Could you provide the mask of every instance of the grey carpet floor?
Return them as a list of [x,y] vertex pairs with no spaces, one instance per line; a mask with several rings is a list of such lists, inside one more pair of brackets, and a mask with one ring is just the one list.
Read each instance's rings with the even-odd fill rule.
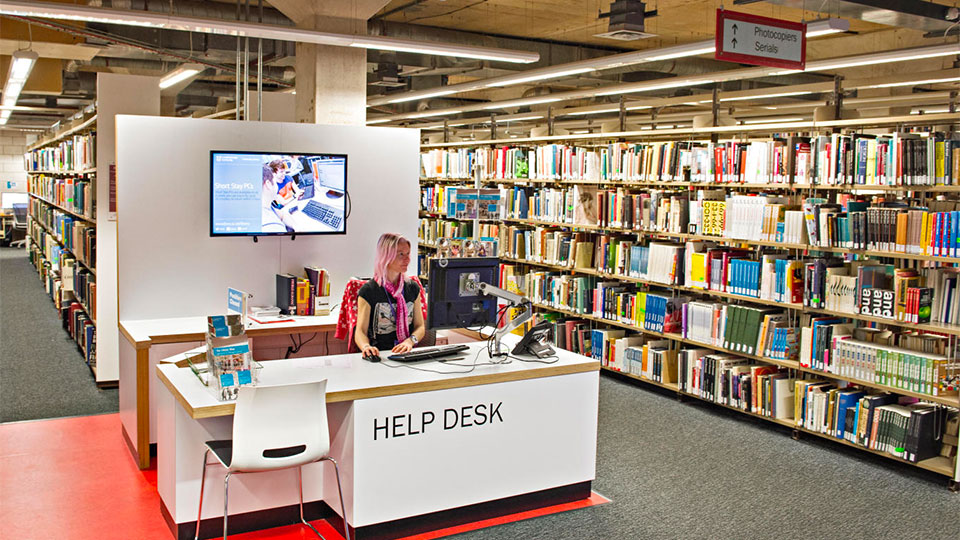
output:
[[695,401],[681,404],[673,397],[604,375],[600,384],[600,411],[597,477],[592,488],[613,501],[609,504],[508,524],[458,536],[466,540],[511,539],[756,539],[817,539],[821,538],[870,539],[957,539],[960,528],[960,494],[948,492],[945,478],[814,438],[792,440],[787,429]]
[[63,328],[51,299],[46,293],[35,269],[29,262],[25,249],[0,248],[0,422],[6,422],[114,412],[118,411],[118,394],[116,389],[98,389],[93,376],[76,345]]
[[[756,539],[817,539],[821,538],[922,540],[956,539],[960,530],[960,495],[948,491],[943,477],[809,436],[794,442],[786,429],[696,401],[682,403],[656,390],[603,375],[600,382],[600,408],[596,489],[613,503],[494,527],[457,536],[466,540],[519,539]],[[0,422],[117,411],[117,390],[98,390],[75,346],[63,330],[51,303],[22,250],[0,250]],[[524,451],[506,448],[503,452]]]

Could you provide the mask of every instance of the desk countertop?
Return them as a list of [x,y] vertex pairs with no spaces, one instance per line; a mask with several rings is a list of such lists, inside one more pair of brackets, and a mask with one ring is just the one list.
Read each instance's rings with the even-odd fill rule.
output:
[[[362,359],[360,353],[270,361],[264,362],[259,381],[261,385],[285,384],[298,381],[328,379],[327,402],[337,402],[513,381],[600,370],[598,361],[558,348],[556,362],[551,364],[513,360],[509,364],[478,365],[470,372],[466,372],[468,368],[432,361],[424,361],[406,365],[388,360],[385,352],[382,363],[372,363]],[[179,368],[169,362],[157,365],[157,376],[177,400],[194,419],[233,415],[234,403],[217,401],[213,389],[204,386],[189,368]],[[488,361],[484,342],[468,344],[469,350],[455,362],[465,366]],[[520,337],[511,335],[504,338],[504,345],[513,346]],[[411,366],[445,372],[439,373],[410,368]]]
[[[124,320],[119,323],[121,334],[133,345],[149,345],[155,343],[173,343],[202,340],[205,338],[207,323],[205,315],[204,316],[186,317],[140,320]],[[288,322],[277,322],[262,324],[251,322],[246,331],[249,336],[261,336],[275,334],[289,334],[296,330],[307,332],[334,329],[337,323],[338,310],[333,310],[330,315],[311,317],[292,316],[283,319],[294,319]]]

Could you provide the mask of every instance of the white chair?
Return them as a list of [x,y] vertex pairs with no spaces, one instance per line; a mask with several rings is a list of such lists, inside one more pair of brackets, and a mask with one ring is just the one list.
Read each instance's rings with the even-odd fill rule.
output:
[[235,409],[232,440],[218,440],[206,442],[195,540],[199,538],[204,486],[207,466],[215,463],[207,463],[208,456],[212,451],[219,463],[227,469],[224,484],[224,507],[223,538],[227,539],[229,481],[232,474],[283,469],[297,467],[301,521],[322,539],[324,537],[304,518],[303,506],[302,465],[324,460],[334,463],[346,538],[350,540],[337,462],[329,455],[330,446],[325,393],[327,380],[323,381],[272,386],[240,386]]

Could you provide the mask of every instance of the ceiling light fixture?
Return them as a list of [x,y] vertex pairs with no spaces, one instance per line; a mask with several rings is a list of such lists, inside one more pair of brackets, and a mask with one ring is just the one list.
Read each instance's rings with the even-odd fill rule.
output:
[[0,14],[19,16],[106,23],[133,26],[142,26],[229,36],[250,37],[326,45],[409,52],[443,56],[450,56],[516,63],[531,63],[539,60],[539,54],[534,52],[402,39],[379,36],[340,34],[267,24],[183,16],[164,13],[130,10],[108,9],[73,4],[16,0],[4,0],[0,5]]
[[[786,92],[769,94],[742,96],[723,98],[718,99],[720,102],[735,101],[762,99],[803,95],[818,93],[813,91],[797,91],[793,92]],[[711,103],[710,99],[705,101],[701,101],[700,103]]]
[[159,80],[159,89],[167,89],[179,83],[186,81],[195,77],[206,69],[205,66],[197,64],[183,64],[165,75]]
[[407,96],[394,99],[387,102],[391,104],[396,103],[400,103],[414,100],[419,99],[424,99],[441,96],[448,95],[456,92],[449,90],[440,90],[438,91],[411,98]]
[[549,72],[531,75],[523,77],[491,82],[484,85],[487,87],[502,87],[547,79],[552,79],[565,77],[595,71],[593,67],[576,68]]
[[482,109],[487,110],[507,108],[526,106],[560,101],[560,98],[552,97],[554,98],[546,98],[524,99],[500,102],[492,105],[483,106]]
[[420,118],[438,116],[458,114],[462,112],[461,110],[439,110],[437,111],[427,111],[411,115],[407,115],[407,118],[413,119]]
[[38,53],[31,51],[16,51],[12,55],[7,77],[3,88],[1,104],[5,107],[11,107],[0,110],[0,125],[5,125],[13,113],[11,108],[15,106],[21,92],[33,68],[39,57]]
[[750,120],[745,120],[741,122],[744,124],[759,124],[772,123],[789,122],[802,121],[805,119],[802,117],[787,117],[783,118],[770,118]]
[[960,77],[948,77],[946,78],[931,79],[912,81],[906,81],[887,83],[877,84],[864,87],[862,88],[886,88],[904,86],[914,86],[928,84],[944,83],[960,81]]

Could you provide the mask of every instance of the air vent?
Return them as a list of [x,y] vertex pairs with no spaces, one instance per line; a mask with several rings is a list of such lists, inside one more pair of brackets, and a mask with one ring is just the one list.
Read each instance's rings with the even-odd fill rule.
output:
[[637,0],[617,0],[611,4],[609,13],[600,13],[598,18],[609,18],[608,32],[593,35],[595,37],[625,41],[630,41],[649,38],[657,35],[645,31],[644,23],[646,17],[656,16],[656,10],[646,12],[644,3]]

